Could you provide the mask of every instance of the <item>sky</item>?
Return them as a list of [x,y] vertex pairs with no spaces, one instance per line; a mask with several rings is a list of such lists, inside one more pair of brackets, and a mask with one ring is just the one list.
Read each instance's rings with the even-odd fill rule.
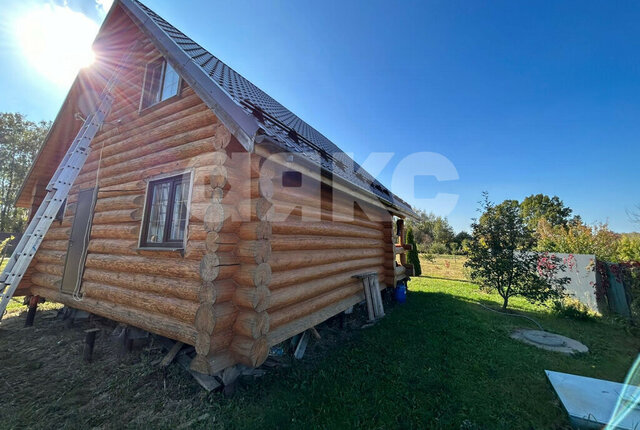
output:
[[[519,199],[538,192],[558,196],[588,223],[607,222],[615,232],[639,231],[626,214],[640,202],[640,2],[627,1],[435,1],[278,1],[148,0],[144,3],[284,105],[364,164],[372,153],[392,153],[377,179],[418,208],[447,216],[456,231],[469,229],[483,191],[488,191],[492,201]],[[0,15],[0,111],[25,113],[32,120],[53,120],[79,67],[91,61],[90,45],[111,2],[107,0],[4,0]]]

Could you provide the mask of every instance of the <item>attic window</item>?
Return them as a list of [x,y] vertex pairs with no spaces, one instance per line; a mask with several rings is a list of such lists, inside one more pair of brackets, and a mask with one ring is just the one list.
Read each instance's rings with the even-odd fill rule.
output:
[[180,87],[180,77],[172,66],[163,58],[159,58],[147,64],[145,73],[144,86],[141,103],[141,110],[152,106],[178,94]]

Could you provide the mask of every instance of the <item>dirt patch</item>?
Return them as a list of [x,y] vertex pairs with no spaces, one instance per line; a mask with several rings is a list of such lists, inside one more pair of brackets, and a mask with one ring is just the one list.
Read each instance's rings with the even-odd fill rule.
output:
[[[57,317],[58,309],[38,311],[34,327],[24,328],[26,311],[4,319],[0,327],[0,361],[7,377],[3,378],[0,400],[4,405],[0,410],[0,420],[3,428],[48,428],[52,426],[73,428],[172,427],[211,424],[215,422],[215,410],[222,394],[205,392],[186,370],[174,363],[165,372],[157,365],[166,352],[159,338],[152,337],[146,346],[136,348],[125,356],[119,354],[119,345],[111,335],[116,323],[96,317],[70,326]],[[355,306],[354,313],[344,318],[337,316],[318,326],[321,339],[310,338],[303,362],[311,367],[329,351],[342,346],[363,332],[359,329],[366,323],[366,309],[362,306]],[[85,331],[90,328],[99,328],[92,363],[85,363],[82,359]],[[290,342],[283,342],[284,354],[274,358],[277,367],[291,365]],[[244,386],[254,384],[255,378],[243,377],[239,383]],[[390,308],[391,303],[387,297],[384,308]]]

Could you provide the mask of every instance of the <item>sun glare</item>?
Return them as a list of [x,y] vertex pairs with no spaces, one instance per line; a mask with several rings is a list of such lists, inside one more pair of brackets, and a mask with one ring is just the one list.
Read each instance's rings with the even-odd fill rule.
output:
[[15,34],[21,51],[30,65],[43,76],[56,85],[69,87],[80,68],[90,66],[94,60],[94,54],[91,48],[91,44],[99,28],[96,23],[84,15],[66,7],[50,4],[45,4],[32,7],[15,21]]

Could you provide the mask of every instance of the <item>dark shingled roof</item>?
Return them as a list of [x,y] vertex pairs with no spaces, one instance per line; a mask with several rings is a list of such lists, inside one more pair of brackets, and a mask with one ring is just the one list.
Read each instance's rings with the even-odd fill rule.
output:
[[133,0],[130,4],[135,4],[185,53],[236,103],[243,108],[246,113],[256,118],[263,129],[286,151],[298,153],[326,170],[359,187],[372,193],[382,200],[392,204],[404,212],[414,213],[410,205],[392,193],[322,134],[241,75],[184,34],[139,1]]

